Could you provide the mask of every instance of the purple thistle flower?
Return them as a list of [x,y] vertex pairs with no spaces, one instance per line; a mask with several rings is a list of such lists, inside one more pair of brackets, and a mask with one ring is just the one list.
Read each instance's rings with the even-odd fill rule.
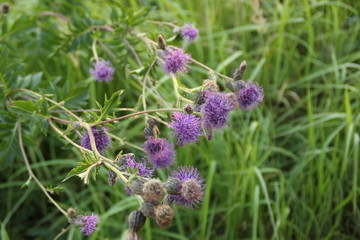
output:
[[182,28],[182,32],[181,33],[182,37],[190,42],[194,41],[197,38],[198,34],[198,29],[196,29],[193,25],[189,24],[185,24]]
[[173,120],[170,122],[169,127],[173,129],[172,133],[174,133],[175,138],[178,144],[182,147],[187,143],[196,142],[201,134],[201,126],[200,117],[195,116],[195,115],[183,113],[181,112],[176,112],[172,114]]
[[263,100],[264,95],[262,87],[257,84],[259,83],[254,83],[250,81],[247,81],[246,85],[244,82],[244,87],[239,90],[237,97],[238,102],[241,109],[245,110],[249,110],[253,109],[259,105]]
[[235,106],[227,94],[223,93],[215,92],[211,92],[207,91],[204,95],[205,99],[205,103],[201,106],[201,111],[203,115],[203,123],[205,128],[210,130],[213,129],[219,129],[227,125],[229,111],[234,109]]
[[88,71],[94,76],[95,80],[102,82],[108,82],[112,80],[113,79],[114,69],[111,65],[110,61],[99,60],[98,62],[94,62],[93,64],[93,68],[92,68]]
[[187,63],[188,65],[191,61],[191,55],[189,54],[184,53],[182,49],[181,48],[177,49],[171,49],[167,48],[165,51],[165,58],[164,56],[165,62],[164,67],[164,71],[169,74],[171,73],[175,74],[180,71],[184,72],[188,72],[188,68]]
[[[100,130],[96,129],[98,128],[93,127],[92,130],[94,136],[97,149],[97,150],[101,152],[106,148],[110,146],[110,139],[108,135],[107,136],[108,127],[102,127],[102,129]],[[81,146],[87,149],[92,150],[91,146],[90,139],[88,131],[87,130],[83,136],[82,135],[81,142]]]
[[133,170],[138,169],[138,175],[141,176],[150,178],[152,176],[154,169],[146,166],[147,162],[146,159],[142,158],[141,157],[141,162],[139,163],[135,161],[135,157],[133,154],[133,156],[128,158],[126,161],[126,166],[130,167]]
[[196,168],[191,166],[187,167],[180,166],[178,170],[173,172],[173,177],[178,178],[181,182],[180,188],[179,190],[180,194],[176,195],[170,195],[172,199],[175,203],[180,204],[186,207],[192,208],[203,199],[205,185],[204,183],[204,179],[199,176],[199,172]]
[[176,154],[171,144],[164,138],[162,138],[148,137],[146,142],[145,142],[143,146],[148,156],[152,163],[156,168],[160,168],[167,167],[173,164],[174,164],[174,158]]
[[98,215],[92,213],[92,215],[88,216],[81,216],[77,224],[80,228],[81,226],[80,231],[86,236],[90,236],[93,232],[97,230],[97,229],[96,225],[100,222],[99,219]]

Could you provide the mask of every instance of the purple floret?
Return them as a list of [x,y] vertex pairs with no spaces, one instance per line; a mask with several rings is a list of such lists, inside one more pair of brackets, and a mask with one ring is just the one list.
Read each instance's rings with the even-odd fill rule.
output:
[[110,61],[99,60],[98,62],[93,63],[93,68],[92,68],[88,71],[94,76],[95,80],[102,82],[108,82],[112,80],[113,79],[114,69],[111,65]]
[[127,159],[126,166],[130,167],[133,170],[138,169],[138,175],[141,176],[150,178],[152,176],[154,169],[146,166],[147,162],[146,159],[142,158],[140,163],[136,162],[135,157],[136,156],[132,156]]
[[262,87],[257,84],[256,82],[254,83],[250,81],[248,81],[246,85],[245,83],[243,88],[239,90],[237,98],[240,108],[244,110],[249,110],[253,109],[259,105],[263,100],[264,95]]
[[196,142],[201,134],[201,124],[200,117],[195,116],[195,115],[183,113],[181,112],[176,112],[172,114],[173,118],[174,119],[170,122],[169,127],[173,129],[172,133],[174,133],[175,138],[178,144],[182,147],[188,143],[195,142]]
[[77,224],[81,227],[80,230],[85,236],[90,236],[93,232],[97,230],[97,227],[96,227],[99,222],[99,218],[96,214],[92,213],[92,215],[88,216],[82,216]]
[[171,195],[171,197],[175,203],[180,204],[186,207],[192,208],[203,199],[205,185],[204,183],[204,179],[200,177],[198,170],[194,167],[191,166],[187,167],[180,166],[178,170],[173,172],[173,177],[177,178],[181,181],[181,185],[179,190],[180,194],[176,195]]
[[228,119],[229,111],[234,109],[234,103],[230,100],[228,95],[224,93],[214,92],[209,92],[209,91],[205,93],[205,103],[201,106],[201,111],[203,115],[203,124],[206,129],[219,129],[226,126]]
[[[110,146],[110,137],[107,135],[108,127],[102,127],[102,129],[100,130],[96,129],[98,128],[93,127],[92,130],[95,140],[96,146],[98,151],[102,152],[105,149]],[[88,131],[87,130],[83,136],[82,135],[81,142],[81,146],[87,149],[92,150],[91,145],[90,139]]]
[[154,166],[154,167],[159,168],[167,167],[173,164],[174,164],[175,160],[174,158],[176,154],[175,151],[170,143],[164,138],[148,137],[146,142],[145,142],[143,146],[150,160]]
[[182,28],[182,32],[181,33],[182,37],[190,42],[194,41],[197,38],[198,34],[198,29],[196,29],[193,25],[189,24],[185,24]]
[[181,71],[183,72],[187,72],[188,68],[187,63],[188,65],[191,61],[191,55],[189,54],[184,53],[182,49],[169,49],[169,48],[165,50],[165,57],[164,71],[169,74],[171,73],[175,74]]

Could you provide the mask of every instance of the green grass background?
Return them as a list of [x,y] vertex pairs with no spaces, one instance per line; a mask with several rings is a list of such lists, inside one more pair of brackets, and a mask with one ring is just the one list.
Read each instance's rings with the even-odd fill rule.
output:
[[[120,2],[136,11],[148,6],[153,6],[147,19],[183,23],[194,23],[200,31],[200,37],[186,49],[196,59],[230,77],[241,61],[246,60],[249,66],[244,78],[259,82],[264,88],[265,99],[258,109],[248,112],[239,110],[231,115],[229,127],[216,133],[213,141],[201,140],[198,144],[179,149],[177,159],[180,165],[195,165],[206,179],[206,196],[199,209],[191,210],[176,207],[176,218],[171,228],[160,231],[153,221],[148,221],[141,233],[147,240],[170,239],[287,239],[360,239],[359,160],[360,80],[360,1],[286,0],[281,1],[269,0],[131,0]],[[122,239],[127,228],[126,215],[138,207],[136,200],[128,197],[119,185],[115,188],[108,186],[106,172],[101,170],[97,181],[86,186],[77,178],[61,183],[66,174],[82,157],[68,147],[64,150],[62,141],[52,132],[46,136],[40,136],[26,148],[35,173],[46,186],[63,186],[63,191],[53,196],[65,207],[73,206],[86,212],[95,212],[101,214],[100,230],[90,239]],[[11,2],[11,17],[26,16],[15,31],[1,37],[2,44],[12,35],[16,41],[9,52],[26,62],[24,71],[28,73],[42,72],[45,80],[61,75],[73,86],[89,79],[88,71],[91,45],[78,54],[62,52],[58,57],[50,59],[40,57],[49,49],[46,44],[61,43],[61,39],[51,39],[42,43],[41,33],[49,30],[50,23],[32,17],[44,10],[62,11],[67,16],[88,15],[104,24],[109,22],[111,8],[117,8],[116,0],[90,1],[68,1],[74,4],[81,2],[88,7],[86,13],[63,1],[19,1]],[[47,239],[51,239],[66,226],[66,219],[49,203],[35,184],[20,188],[29,177],[21,158],[16,159],[1,169],[0,200],[1,239]],[[136,81],[123,77],[124,66],[119,63],[115,80],[108,85],[92,83],[96,91],[90,94],[89,107],[94,106],[95,100],[102,102],[105,93],[109,94],[119,89],[127,91],[122,98],[123,107],[130,107],[137,103],[137,98],[141,93],[141,87]],[[141,145],[142,120],[128,120],[112,133]],[[180,83],[188,87],[197,87],[208,73],[193,65],[189,74],[181,76]],[[171,84],[158,67],[159,90],[167,101],[173,101]],[[171,28],[143,22],[137,29],[141,31],[171,36]],[[81,239],[81,233],[73,227],[62,239]],[[148,54],[143,43],[136,43],[141,57],[146,58]],[[22,36],[33,36],[33,43],[22,41]],[[155,104],[155,99],[150,97],[148,105]],[[29,25],[33,26],[32,31],[24,31]],[[128,64],[135,66],[130,55]],[[160,177],[165,178],[165,172],[160,172]],[[111,38],[122,38],[114,34]],[[36,50],[29,46],[40,46]]]

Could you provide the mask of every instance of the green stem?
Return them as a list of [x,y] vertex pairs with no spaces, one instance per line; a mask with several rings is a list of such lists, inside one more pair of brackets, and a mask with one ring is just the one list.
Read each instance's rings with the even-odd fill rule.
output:
[[173,86],[176,98],[177,98],[179,104],[180,99],[181,100],[185,102],[192,103],[194,102],[180,95],[178,90],[179,88],[179,86],[176,78],[174,74],[172,74],[170,75],[173,83]]
[[23,144],[22,135],[22,131],[21,124],[19,121],[18,126],[18,131],[19,145],[25,164],[30,176],[31,176],[46,196],[55,207],[66,217],[67,217],[67,212],[59,206],[57,202],[53,199],[42,184],[37,178],[33,172],[30,166],[30,164],[25,151]]
[[138,112],[129,114],[119,117],[103,121],[89,125],[92,127],[105,124],[108,123],[121,120],[130,117],[140,115],[148,113],[159,112],[167,112],[178,111],[182,111],[182,109],[178,108],[166,108],[162,109],[155,109]]
[[94,57],[97,63],[99,60],[96,48],[96,41],[98,40],[94,39],[93,42],[92,46],[92,50],[94,55]]

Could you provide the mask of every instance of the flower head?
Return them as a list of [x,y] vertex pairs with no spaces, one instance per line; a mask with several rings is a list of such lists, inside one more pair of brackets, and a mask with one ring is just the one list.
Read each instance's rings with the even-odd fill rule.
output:
[[[105,149],[110,146],[110,139],[108,135],[107,136],[108,127],[102,127],[101,131],[94,127],[92,129],[93,136],[94,135],[96,146],[98,151],[102,152]],[[90,139],[88,131],[87,130],[83,136],[82,135],[81,142],[81,146],[87,149],[92,150]]]
[[78,221],[77,224],[80,228],[80,231],[86,236],[90,236],[93,232],[97,230],[97,228],[96,226],[99,222],[99,216],[93,213],[89,216],[81,216]]
[[203,114],[203,124],[206,129],[219,129],[227,125],[229,111],[234,109],[234,104],[231,100],[227,94],[223,93],[215,92],[211,92],[207,91],[204,96],[205,98],[205,103],[202,105],[201,110]]
[[135,161],[135,155],[134,155],[131,157],[127,158],[126,166],[130,167],[133,170],[138,169],[138,175],[141,176],[150,178],[152,176],[154,169],[146,166],[147,162],[146,159],[142,158],[141,157],[141,162],[139,162],[139,163]]
[[190,166],[191,167],[184,167],[180,166],[178,171],[173,171],[173,177],[178,178],[181,182],[180,188],[179,190],[180,194],[175,195],[171,195],[175,203],[180,204],[186,207],[192,208],[203,199],[204,191],[204,179],[200,178],[198,170],[194,167]]
[[95,80],[102,82],[107,82],[112,80],[113,79],[114,69],[109,61],[100,60],[97,62],[93,63],[93,68],[92,68],[88,71],[94,76]]
[[167,167],[173,164],[174,164],[174,158],[176,154],[171,144],[164,138],[148,137],[146,142],[145,142],[143,146],[146,152],[152,163],[156,168],[160,168]]
[[198,29],[196,29],[193,25],[189,24],[185,24],[182,28],[182,32],[181,33],[182,37],[190,42],[194,41],[197,38],[198,34]]
[[180,71],[185,72],[189,71],[188,70],[188,66],[187,66],[191,61],[191,55],[189,54],[185,54],[181,48],[177,49],[171,49],[167,48],[165,51],[165,57],[164,71],[169,74],[171,73],[175,74]]
[[262,101],[264,96],[263,89],[256,82],[254,83],[250,81],[246,82],[248,83],[243,83],[244,87],[239,90],[237,97],[238,102],[241,109],[245,110],[249,110],[253,109],[259,105]]
[[195,115],[183,113],[181,112],[176,112],[172,114],[173,120],[170,122],[169,127],[173,129],[172,133],[174,133],[175,138],[178,144],[182,147],[187,143],[196,142],[201,134],[201,124],[200,117],[195,116]]

